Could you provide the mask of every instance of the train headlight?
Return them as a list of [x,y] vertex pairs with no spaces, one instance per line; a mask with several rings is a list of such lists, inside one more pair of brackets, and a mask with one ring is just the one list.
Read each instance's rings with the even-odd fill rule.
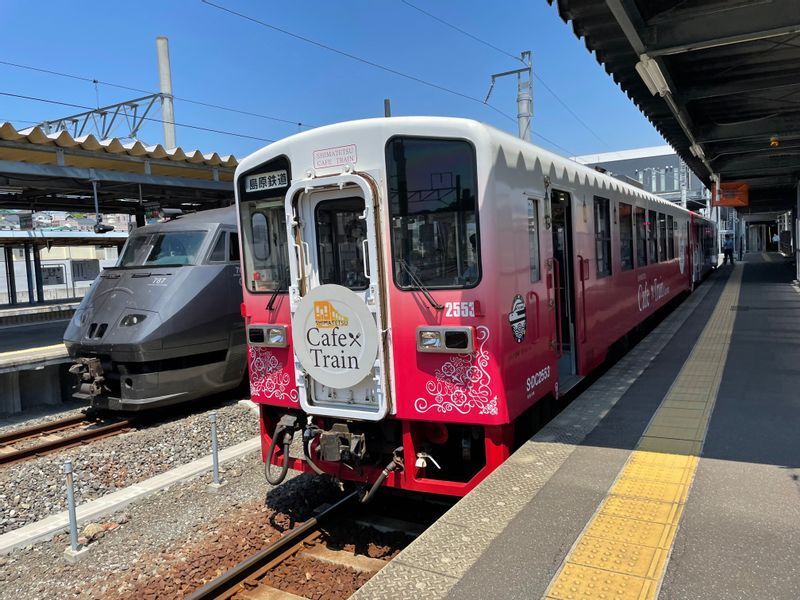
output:
[[266,345],[272,347],[285,347],[288,345],[286,328],[282,326],[270,327],[266,328]]
[[441,349],[443,345],[442,332],[437,330],[418,330],[418,348],[423,351],[428,350],[428,351]]
[[146,315],[142,314],[129,314],[124,316],[120,322],[120,326],[127,327],[137,325],[146,319]]
[[287,329],[285,325],[252,325],[248,327],[248,341],[252,346],[269,347],[277,347],[284,348],[288,346],[288,340]]
[[473,328],[468,326],[425,326],[417,328],[417,350],[421,352],[437,352],[442,353],[465,354],[471,353],[474,347],[473,340]]

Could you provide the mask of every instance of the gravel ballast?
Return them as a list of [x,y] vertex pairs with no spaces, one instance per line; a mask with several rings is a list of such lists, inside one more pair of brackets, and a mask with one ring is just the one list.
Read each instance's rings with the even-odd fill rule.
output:
[[[89,555],[77,564],[67,564],[63,558],[63,550],[69,543],[66,535],[0,557],[0,597],[22,599],[99,598],[147,597],[146,589],[185,568],[185,558],[203,558],[186,554],[187,550],[235,534],[246,532],[253,536],[251,545],[257,545],[305,518],[333,490],[322,480],[290,472],[290,479],[274,490],[265,482],[259,453],[255,452],[225,465],[224,478],[229,482],[219,493],[211,494],[206,490],[210,475],[179,484],[126,508],[124,512],[106,517],[102,526],[112,527],[89,545]],[[206,567],[209,559],[213,565],[212,572],[199,574],[204,579],[240,560],[238,553],[207,557],[202,566]],[[264,514],[271,514],[270,527],[264,527]],[[178,585],[170,595],[160,597],[180,597]],[[262,540],[253,534],[263,532]],[[187,590],[194,583],[187,580]]]
[[58,420],[64,418],[81,414],[86,408],[86,404],[82,402],[73,402],[71,401],[55,406],[40,407],[36,409],[27,411],[24,413],[0,417],[0,435],[5,434],[24,428],[40,425]]
[[[80,504],[100,497],[209,454],[211,445],[210,438],[209,410],[146,427],[39,458],[0,468],[0,533],[5,533],[66,509],[66,490],[62,469],[65,459],[72,459],[74,472],[76,502]],[[258,416],[246,406],[231,402],[216,408],[219,448],[223,449],[258,435]]]

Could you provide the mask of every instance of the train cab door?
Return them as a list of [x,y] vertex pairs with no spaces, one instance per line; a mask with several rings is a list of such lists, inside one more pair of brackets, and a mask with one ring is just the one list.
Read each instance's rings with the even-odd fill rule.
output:
[[558,357],[559,385],[560,393],[564,393],[578,381],[576,365],[576,332],[575,321],[573,235],[571,198],[570,193],[552,189],[550,194],[551,229],[552,233],[552,258],[548,265],[549,274],[554,295],[555,307],[555,347]]
[[[369,311],[374,322],[378,346],[377,358],[366,376],[356,383],[339,387],[319,381],[298,359],[296,346],[295,368],[300,375],[297,379],[301,405],[309,414],[369,420],[379,420],[389,412],[388,385],[388,349],[383,339],[385,316],[380,282],[378,230],[375,214],[374,188],[359,175],[344,175],[304,184],[295,193],[291,188],[287,196],[287,231],[296,250],[290,253],[290,270],[293,281],[290,285],[290,303],[293,322],[301,298],[319,286],[332,284],[346,288],[355,294]],[[337,180],[333,187],[330,180]]]

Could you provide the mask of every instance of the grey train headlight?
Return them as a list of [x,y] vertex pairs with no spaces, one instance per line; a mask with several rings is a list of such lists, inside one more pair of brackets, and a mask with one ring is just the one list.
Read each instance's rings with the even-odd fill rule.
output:
[[127,327],[137,325],[146,319],[148,315],[140,314],[128,314],[121,319],[120,324],[121,327]]
[[417,347],[418,352],[430,352],[464,354],[472,353],[474,348],[473,328],[468,326],[419,326],[416,333]]
[[284,325],[252,325],[248,327],[248,342],[253,346],[286,348],[288,345],[287,327]]

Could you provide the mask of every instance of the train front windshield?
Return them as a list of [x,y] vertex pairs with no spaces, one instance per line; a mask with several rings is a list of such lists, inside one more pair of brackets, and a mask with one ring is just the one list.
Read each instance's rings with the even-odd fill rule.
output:
[[116,268],[128,268],[144,266],[172,266],[195,265],[198,259],[198,253],[207,234],[207,231],[169,231],[171,232],[135,233],[130,237],[118,262]]
[[430,288],[473,288],[480,279],[479,236],[477,218],[476,187],[476,161],[473,147],[467,141],[459,140],[395,137],[387,145],[388,185],[395,281],[403,290],[415,287],[415,280]]

